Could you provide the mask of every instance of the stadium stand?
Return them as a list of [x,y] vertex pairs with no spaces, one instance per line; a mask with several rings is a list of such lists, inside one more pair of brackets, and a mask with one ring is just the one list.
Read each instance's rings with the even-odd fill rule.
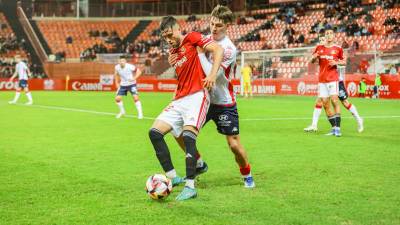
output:
[[87,50],[90,52],[95,49],[95,45],[99,45],[100,52],[108,52],[109,53],[120,52],[126,49],[120,45],[122,41],[137,24],[139,22],[134,20],[126,21],[75,21],[53,20],[42,20],[38,22],[38,27],[43,34],[53,53],[61,52],[65,52],[65,58],[80,58],[81,54]]
[[[3,78],[11,77],[14,72],[15,67],[14,56],[16,55],[20,55],[22,59],[30,63],[29,55],[26,50],[26,41],[22,39],[21,41],[18,40],[15,34],[7,20],[4,14],[0,11],[0,77]],[[30,68],[32,73],[34,77],[45,77],[42,71],[38,70],[37,66],[30,64]]]
[[[314,46],[318,41],[318,33],[327,27],[332,27],[337,30],[337,43],[353,52],[388,51],[399,48],[400,40],[400,7],[390,1],[381,1],[377,3],[373,0],[355,1],[348,1],[313,1],[309,3],[300,2],[292,3],[269,5],[267,7],[240,13],[235,24],[229,27],[228,36],[233,40],[240,51],[253,51],[271,49],[281,49],[307,47]],[[46,41],[51,53],[56,55],[57,59],[81,59],[81,61],[90,61],[96,58],[96,53],[129,53],[133,55],[137,63],[145,65],[147,73],[155,72],[150,67],[158,60],[165,60],[166,51],[160,39],[158,30],[159,18],[150,21],[124,20],[71,20],[48,18],[41,19],[36,18],[37,30]],[[270,60],[271,67],[279,72],[280,76],[288,78],[296,77],[307,69],[306,57],[293,57],[284,60],[279,57],[275,57]],[[208,34],[208,17],[191,15],[186,19],[178,19],[184,32],[197,31]],[[132,34],[133,29],[140,26],[135,32],[142,31],[141,33]],[[162,74],[165,70],[160,69],[156,74]],[[355,59],[358,63],[361,59]]]

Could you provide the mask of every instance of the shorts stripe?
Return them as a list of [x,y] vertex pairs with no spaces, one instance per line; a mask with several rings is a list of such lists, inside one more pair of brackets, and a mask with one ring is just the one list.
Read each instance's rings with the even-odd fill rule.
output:
[[204,122],[207,112],[207,104],[205,104],[208,99],[207,93],[206,93],[204,89],[203,91],[204,95],[203,97],[202,104],[201,104],[199,116],[196,124],[196,128],[199,130],[202,126],[202,125]]

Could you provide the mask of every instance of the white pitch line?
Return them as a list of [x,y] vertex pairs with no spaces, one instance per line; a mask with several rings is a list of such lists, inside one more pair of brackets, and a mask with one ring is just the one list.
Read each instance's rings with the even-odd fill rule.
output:
[[[18,105],[30,107],[42,108],[47,109],[59,110],[77,112],[88,113],[100,115],[115,116],[117,115],[117,113],[105,112],[90,110],[81,109],[75,108],[69,108],[65,107],[53,106],[39,105],[35,104],[31,105],[17,104]],[[128,114],[125,114],[124,117],[135,118],[137,118],[137,116]],[[153,120],[156,118],[150,117],[143,117],[143,119]]]
[[[252,118],[240,119],[240,121],[271,121],[288,120],[309,120],[312,118],[310,117],[283,117],[281,118]],[[363,119],[383,119],[396,118],[400,118],[400,116],[388,116],[384,115],[386,116],[362,116]],[[349,116],[343,116],[340,118],[345,119],[352,119],[355,117]]]
[[[65,111],[78,112],[94,114],[101,115],[114,116],[118,113],[105,112],[92,110],[88,110],[76,108],[72,108],[56,106],[38,105],[36,104],[27,106],[22,104],[16,104],[19,105],[29,107],[43,108],[46,109],[61,110]],[[275,121],[296,120],[310,120],[311,117],[277,117],[273,118],[248,118],[240,119],[240,121]],[[383,119],[400,118],[400,115],[396,115],[392,116],[382,115],[384,116],[364,116],[361,118],[366,119]],[[137,116],[135,115],[129,115],[127,114],[123,117],[133,118],[137,118]],[[157,119],[154,117],[145,117],[142,119],[152,120]],[[345,116],[341,118],[347,119],[354,118],[351,116]]]

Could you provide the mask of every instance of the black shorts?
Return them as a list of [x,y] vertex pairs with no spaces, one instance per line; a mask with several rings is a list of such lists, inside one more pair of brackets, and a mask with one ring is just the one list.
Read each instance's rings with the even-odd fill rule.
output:
[[348,97],[348,95],[345,85],[343,81],[339,81],[339,92],[338,96],[341,101],[343,101],[347,99]]
[[21,88],[27,88],[28,86],[28,81],[26,80],[19,80],[18,87]]
[[120,86],[118,90],[117,91],[117,95],[120,96],[126,96],[129,91],[132,95],[137,95],[138,93],[137,88],[135,83],[134,85],[124,86]]
[[239,118],[236,105],[229,107],[220,106],[211,104],[207,114],[205,125],[208,121],[213,120],[217,127],[217,129],[220,134],[227,135],[238,135],[239,133]]

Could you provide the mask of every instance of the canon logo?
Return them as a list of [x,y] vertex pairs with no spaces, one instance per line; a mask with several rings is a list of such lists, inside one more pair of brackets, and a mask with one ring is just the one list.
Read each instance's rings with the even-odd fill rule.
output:
[[0,90],[6,89],[4,90],[10,90],[14,89],[17,84],[17,82],[13,82],[3,81],[1,82],[0,83]]
[[72,83],[72,89],[76,91],[99,91],[103,90],[103,88],[102,84],[98,83],[82,83],[78,81],[76,81]]

